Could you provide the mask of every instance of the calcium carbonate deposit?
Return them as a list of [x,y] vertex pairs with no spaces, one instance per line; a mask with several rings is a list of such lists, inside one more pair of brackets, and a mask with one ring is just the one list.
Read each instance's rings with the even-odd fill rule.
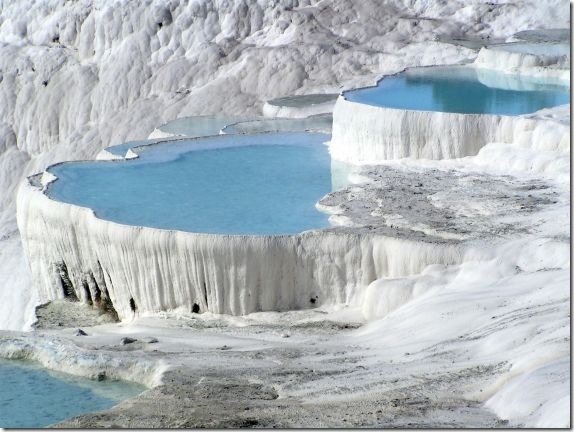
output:
[[[130,1],[0,0],[0,359],[33,361],[34,366],[110,384],[126,381],[147,388],[68,415],[85,413],[58,423],[65,427],[195,428],[280,427],[570,427],[570,87],[569,2],[562,0],[508,2],[477,0],[356,1],[346,0],[162,0]],[[0,417],[26,427],[26,411],[5,412],[0,397]],[[427,81],[434,70],[440,82]]]

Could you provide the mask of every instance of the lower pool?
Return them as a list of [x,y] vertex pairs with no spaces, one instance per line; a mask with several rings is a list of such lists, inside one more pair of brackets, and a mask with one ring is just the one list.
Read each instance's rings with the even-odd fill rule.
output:
[[245,136],[228,135],[153,145],[145,148],[137,159],[117,161],[72,162],[53,166],[48,170],[59,178],[49,186],[47,193],[52,199],[93,209],[98,217],[125,224],[203,233],[264,235],[290,234],[328,226],[328,216],[315,208],[315,203],[332,190],[331,175],[331,162],[327,145],[328,135],[317,133],[274,133]]
[[84,413],[108,409],[115,405],[122,400],[135,396],[143,391],[143,387],[129,383],[105,380],[97,381],[74,377],[66,374],[51,372],[31,363],[27,362],[8,360],[0,360],[0,428],[38,428],[47,426]]

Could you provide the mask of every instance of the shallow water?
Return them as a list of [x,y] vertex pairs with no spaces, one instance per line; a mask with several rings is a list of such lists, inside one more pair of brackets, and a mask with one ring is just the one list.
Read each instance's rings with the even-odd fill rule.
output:
[[142,153],[139,159],[117,162],[96,162],[68,163],[49,168],[59,179],[50,186],[48,195],[58,200],[94,209],[100,218],[127,224],[205,233],[242,234],[289,234],[328,226],[328,216],[315,209],[316,202],[331,190],[331,160],[325,142],[329,135],[304,133],[266,134],[254,136],[224,136],[152,146]]
[[511,52],[530,54],[553,56],[565,56],[570,54],[570,45],[567,43],[529,43],[520,42],[516,43],[508,43],[499,45],[495,45],[491,48],[499,49]]
[[[243,121],[251,120],[251,117],[223,116],[197,116],[193,117],[187,117],[176,119],[163,125],[158,128],[160,131],[178,136],[188,137],[190,138],[219,135],[220,131],[228,125]],[[131,141],[117,145],[111,146],[105,149],[110,153],[121,156],[125,156],[126,152],[130,149],[138,146],[152,144],[164,141],[170,138],[158,138],[151,139]]]
[[330,133],[332,126],[332,114],[321,114],[304,118],[283,118],[267,119],[239,122],[226,126],[222,131],[228,134],[249,134],[269,132],[298,132],[309,131]]
[[229,116],[197,116],[193,117],[187,117],[174,120],[163,125],[157,128],[163,132],[191,137],[196,137],[218,135],[221,129],[228,125],[242,121],[254,120],[253,116],[251,117]]
[[278,106],[291,107],[298,108],[305,107],[331,102],[335,102],[339,95],[335,93],[328,93],[326,94],[316,94],[298,95],[282,97],[271,100],[270,99],[267,103],[274,106]]
[[7,428],[35,428],[44,427],[84,413],[104,410],[112,407],[122,400],[135,396],[143,391],[143,387],[123,382],[111,381],[94,381],[75,377],[60,373],[50,372],[32,363],[19,361],[0,360],[0,427]]
[[391,76],[383,78],[376,87],[366,88],[345,92],[346,100],[377,106],[409,110],[434,111],[457,113],[481,114],[517,115],[535,112],[541,109],[569,103],[569,87],[567,83],[508,74],[496,71],[466,67],[434,67],[413,69]]

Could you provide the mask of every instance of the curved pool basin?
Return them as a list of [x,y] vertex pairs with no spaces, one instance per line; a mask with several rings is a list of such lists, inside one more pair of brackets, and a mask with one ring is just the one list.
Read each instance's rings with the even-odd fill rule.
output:
[[266,235],[292,234],[328,226],[328,216],[315,209],[316,202],[331,190],[331,160],[325,142],[330,136],[317,133],[284,133],[247,136],[222,136],[152,145],[142,148],[138,159],[115,161],[74,162],[56,165],[47,170],[58,178],[47,189],[48,196],[59,201],[93,209],[98,217],[123,224],[202,233]]
[[533,77],[507,74],[493,70],[479,69],[468,66],[452,66],[448,67],[432,67],[408,69],[395,75],[384,77],[376,86],[347,91],[343,94],[346,100],[375,106],[405,110],[473,114],[518,115],[525,114],[568,103],[570,99],[568,83],[557,80],[543,80]]

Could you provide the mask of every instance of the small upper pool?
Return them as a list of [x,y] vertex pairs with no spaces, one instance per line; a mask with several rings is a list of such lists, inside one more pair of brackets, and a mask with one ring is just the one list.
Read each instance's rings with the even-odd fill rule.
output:
[[[159,127],[158,130],[164,133],[171,134],[175,137],[186,137],[191,138],[218,135],[222,129],[231,124],[250,120],[254,120],[248,117],[226,116],[196,116],[194,117],[187,117],[176,119]],[[139,146],[152,144],[168,140],[164,138],[131,141],[108,147],[105,150],[112,154],[123,157],[129,149]]]
[[52,199],[93,209],[99,218],[126,224],[203,233],[264,235],[290,234],[328,226],[328,216],[315,208],[315,204],[331,190],[331,159],[326,145],[329,135],[317,133],[279,133],[245,136],[227,135],[152,145],[142,150],[138,159],[115,161],[72,162],[53,166],[48,170],[59,178],[49,186],[47,193]]
[[570,102],[569,83],[557,80],[543,80],[539,78],[508,74],[492,70],[480,69],[468,66],[453,66],[451,67],[434,67],[409,69],[395,75],[384,77],[376,86],[344,92],[344,97],[350,101],[376,106],[408,110],[435,111],[454,113],[477,114],[517,115],[530,113]]

